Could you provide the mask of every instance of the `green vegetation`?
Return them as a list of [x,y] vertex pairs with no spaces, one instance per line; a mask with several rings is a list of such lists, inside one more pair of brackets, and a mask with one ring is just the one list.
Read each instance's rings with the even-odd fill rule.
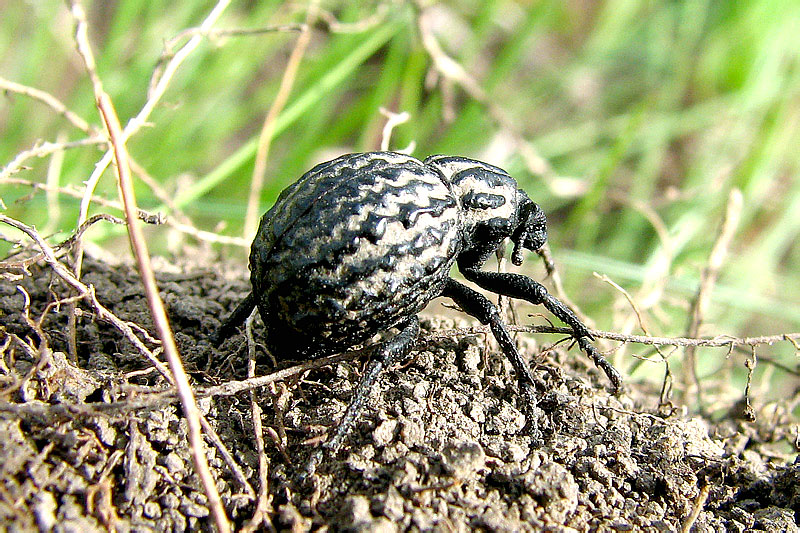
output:
[[[762,335],[800,331],[800,3],[791,0],[738,2],[609,0],[595,3],[460,0],[431,8],[428,13],[438,44],[487,92],[489,105],[437,73],[418,26],[419,6],[400,3],[323,2],[321,8],[352,32],[318,21],[287,103],[276,122],[261,205],[266,210],[280,190],[315,163],[339,152],[378,149],[385,119],[378,108],[410,113],[410,120],[394,129],[391,148],[402,149],[415,141],[415,156],[450,153],[476,157],[508,169],[550,215],[551,246],[568,294],[601,329],[641,333],[629,304],[615,289],[591,275],[593,271],[609,275],[641,305],[646,327],[652,335],[685,335],[688,311],[718,234],[732,187],[744,194],[739,225],[710,301],[701,334]],[[241,236],[259,131],[278,90],[297,32],[276,32],[206,38],[179,68],[145,127],[128,141],[131,154],[196,228]],[[148,85],[167,41],[202,22],[214,3],[181,2],[168,9],[138,0],[87,4],[98,70],[124,125],[147,101]],[[63,2],[9,2],[0,18],[0,78],[49,92],[92,125],[101,127],[91,87],[72,40],[72,20]],[[74,141],[87,137],[49,107],[22,94],[6,91],[0,100],[0,169],[39,141]],[[0,182],[3,213],[37,227],[57,242],[75,230],[80,199],[32,190],[30,186]],[[90,145],[27,161],[12,178],[44,183],[50,168],[51,185],[80,191],[103,152]],[[302,22],[307,14],[299,3],[255,2],[230,5],[214,28],[254,28]],[[163,227],[148,230],[152,252],[173,255],[185,244],[207,245]],[[86,238],[107,249],[126,250],[127,242],[119,228],[101,222],[86,233]],[[723,349],[699,351],[701,378],[728,366],[742,370],[742,353],[725,362]],[[136,185],[141,209],[171,213],[151,188],[139,180]],[[760,361],[754,395],[774,382],[757,379],[768,374],[783,384],[797,378]],[[763,351],[764,355],[797,369],[797,355],[788,342]],[[550,166],[544,171],[530,167],[513,139],[524,139]],[[96,195],[117,200],[114,173],[106,170]],[[634,377],[661,376],[663,367],[645,364]],[[245,260],[245,249],[228,247],[219,251]],[[95,203],[91,212],[121,212]],[[508,120],[499,123],[492,108],[499,109]],[[11,228],[2,227],[0,234],[17,239]],[[624,353],[651,354],[644,346]]]

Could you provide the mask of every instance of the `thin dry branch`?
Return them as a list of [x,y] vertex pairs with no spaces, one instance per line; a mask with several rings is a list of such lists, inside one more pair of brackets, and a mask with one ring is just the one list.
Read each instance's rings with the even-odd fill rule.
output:
[[[259,490],[257,504],[252,517],[241,531],[249,533],[257,530],[263,524],[269,531],[274,531],[275,529],[269,517],[268,511],[270,507],[271,501],[268,489],[269,459],[266,455],[261,417],[262,412],[254,389],[249,392],[251,407],[251,415],[259,467]],[[255,378],[256,356],[255,342],[252,332],[252,325],[255,312],[246,320],[245,326],[248,351],[248,378]]]
[[[174,389],[148,393],[140,392],[131,398],[103,404],[77,404],[65,403],[50,405],[26,403],[22,404],[0,402],[0,412],[10,412],[22,417],[47,420],[102,416],[112,417],[123,416],[135,411],[157,409],[178,402]],[[197,398],[221,397],[232,396],[292,378],[311,370],[345,361],[351,361],[370,351],[370,347],[301,363],[266,375],[237,381],[233,380],[218,385],[198,388],[194,392]],[[784,341],[789,342],[796,347],[800,337],[800,332],[780,335],[738,338],[727,336],[720,336],[712,338],[653,337],[637,335],[627,335],[596,330],[589,330],[594,337],[627,343],[654,345],[721,347],[770,345]],[[425,334],[416,345],[420,347],[437,339],[491,334],[489,326],[475,326],[441,331]],[[570,328],[549,326],[518,326],[508,325],[509,331],[515,332],[559,334],[568,337],[574,333]]]
[[539,175],[552,187],[552,182],[556,175],[548,161],[538,153],[531,143],[526,140],[503,108],[491,99],[475,78],[459,63],[444,52],[434,34],[433,27],[433,13],[431,8],[423,8],[418,17],[418,25],[424,47],[432,59],[434,67],[440,75],[458,85],[474,100],[485,106],[490,116],[510,137],[513,141],[516,149],[532,173]]
[[[792,333],[767,336],[745,337],[736,337],[725,335],[720,335],[713,337],[698,338],[678,337],[661,337],[641,335],[629,335],[597,330],[590,330],[593,336],[610,340],[631,343],[659,346],[681,346],[714,347],[749,346],[768,345],[784,341],[790,342],[797,349],[797,343],[800,339],[800,333]],[[519,330],[532,333],[556,333],[568,335],[574,334],[571,328],[546,326],[518,326]],[[481,326],[467,329],[483,330],[479,333],[489,332],[489,328]]]
[[317,15],[317,2],[311,2],[308,8],[305,27],[301,32],[292,51],[283,74],[278,92],[265,118],[259,138],[255,159],[243,231],[243,238],[250,239],[255,234],[259,215],[259,204],[266,172],[266,167],[272,140],[274,135],[276,120],[287,103],[290,94],[301,62],[311,38],[310,28]]
[[[33,157],[41,157],[53,153],[62,155],[65,149],[86,144],[107,144],[107,139],[102,131],[90,125],[82,118],[70,110],[54,96],[45,91],[13,82],[0,77],[0,89],[27,96],[44,103],[66,118],[77,128],[87,133],[91,137],[77,142],[81,144],[69,144],[62,140],[55,143],[47,143],[43,145],[37,145],[32,149],[18,154],[12,162],[0,174],[1,179],[21,169],[21,164],[27,159]],[[170,196],[158,183],[149,176],[145,169],[131,159],[131,166],[134,171],[162,202],[173,210],[177,214],[181,211],[174,205]],[[98,139],[98,143],[86,143],[87,140]],[[51,187],[48,191],[55,190]]]
[[[395,127],[406,122],[410,119],[409,112],[395,113],[382,107],[378,111],[388,119],[382,131],[382,135],[380,147],[381,151],[388,151],[390,148],[391,135]],[[396,150],[400,153],[409,154],[413,152],[416,146],[416,141],[411,141],[409,145],[404,149]]]
[[640,328],[646,335],[650,335],[644,321],[643,316],[639,307],[628,291],[615,282],[607,275],[594,272],[594,276],[606,283],[610,285],[624,296],[633,310],[638,322]]
[[[164,224],[177,231],[195,238],[200,241],[237,246],[249,249],[251,242],[243,238],[228,236],[196,228],[192,225],[175,220],[172,216],[166,216],[161,213],[152,213],[139,209],[139,219],[149,224]],[[43,183],[35,182],[19,178],[9,178],[4,183],[27,186],[47,192],[52,191],[79,199],[85,194],[76,189],[68,187],[53,187]],[[99,196],[92,196],[92,203],[124,212],[124,206],[118,201],[112,200]],[[87,225],[85,220],[81,227]]]
[[[692,304],[687,332],[687,337],[696,337],[702,324],[717,278],[727,255],[728,249],[736,231],[742,208],[743,197],[741,191],[735,188],[729,192],[726,212],[706,267],[702,270],[699,289]],[[693,403],[700,395],[700,385],[696,370],[696,347],[688,346],[685,352],[684,379],[686,390],[686,401]]]
[[[102,220],[117,224],[125,225],[125,221],[107,214],[98,214],[93,216],[83,224],[69,237],[60,243],[52,247],[53,252],[57,252],[69,248],[89,227]],[[44,252],[40,252],[19,261],[0,261],[0,271],[4,271],[19,270],[25,272],[32,265],[44,259]]]
[[711,485],[706,483],[701,488],[694,502],[691,513],[689,515],[682,524],[681,533],[690,533],[696,521],[705,505],[711,490]]
[[93,54],[88,39],[88,25],[83,7],[77,0],[70,0],[70,10],[76,24],[75,41],[93,86],[97,107],[103,119],[112,146],[120,190],[128,224],[128,231],[133,251],[136,258],[151,314],[166,356],[188,425],[189,447],[195,467],[207,497],[210,511],[220,532],[230,532],[230,525],[228,520],[207,461],[202,434],[201,416],[179,354],[158,289],[143,233],[137,222],[138,211],[130,170],[130,160],[125,143],[126,139],[112,102],[105,90],[97,73]]
[[175,54],[175,49],[184,39],[196,37],[204,37],[212,40],[216,38],[225,37],[235,37],[261,35],[268,33],[291,32],[302,32],[307,30],[307,24],[285,24],[281,25],[273,25],[257,28],[210,28],[204,29],[199,27],[189,28],[180,32],[176,35],[165,42],[161,57],[158,63],[151,80],[150,92],[152,92],[167,61],[173,58]]
[[[197,48],[204,38],[201,33],[209,31],[230,4],[230,0],[219,0],[203,21],[199,27],[200,33],[187,41],[171,58],[163,70],[156,69],[151,80],[151,89],[148,93],[147,100],[137,115],[128,121],[122,133],[122,141],[125,142],[145,125],[150,115],[158,104],[165,93],[176,71],[186,58]],[[89,207],[94,197],[94,193],[100,178],[112,160],[114,151],[108,150],[96,165],[94,170],[86,182],[85,192],[81,202],[78,225],[82,224],[88,217]],[[73,263],[76,274],[80,277],[84,249],[80,240],[74,254]]]
[[[81,404],[65,402],[57,404],[0,402],[0,412],[8,412],[24,418],[51,422],[55,420],[72,420],[78,418],[89,418],[99,416],[110,417],[127,416],[133,411],[158,409],[180,401],[173,388],[155,392],[145,393],[138,391],[136,395],[127,399],[106,403]],[[311,361],[274,372],[268,375],[237,381],[230,381],[214,386],[197,388],[195,396],[199,399],[231,396],[266,386],[273,383],[295,377],[307,371],[344,361],[350,361],[367,352],[367,349],[360,349]]]
[[21,170],[25,169],[25,162],[31,159],[45,157],[57,152],[80,147],[107,143],[107,139],[103,136],[93,136],[75,141],[63,142],[37,142],[29,149],[18,152],[15,156],[0,172],[0,182],[8,182],[8,178]]
[[33,240],[42,252],[45,261],[62,280],[70,287],[76,290],[78,294],[84,297],[97,314],[97,318],[111,324],[121,332],[136,348],[144,356],[164,375],[169,376],[169,371],[153,354],[136,335],[130,325],[117,317],[97,300],[93,287],[84,284],[57,259],[53,248],[44,241],[34,228],[4,215],[0,214],[0,222],[7,224],[21,231]]
[[7,91],[27,96],[41,102],[50,107],[67,120],[74,126],[83,131],[92,138],[101,134],[99,130],[90,124],[76,113],[72,111],[58,99],[46,91],[20,84],[0,77],[0,90]]
[[[644,334],[649,336],[650,334],[645,324],[643,315],[637,303],[630,293],[605,274],[601,275],[594,271],[594,276],[609,284],[615,289],[623,294],[633,311],[640,328]],[[665,368],[660,395],[660,405],[666,405],[670,401],[672,390],[672,371],[669,362],[669,356],[664,354],[661,350],[660,346],[655,346],[655,350],[660,356]],[[645,359],[639,358],[640,363]]]

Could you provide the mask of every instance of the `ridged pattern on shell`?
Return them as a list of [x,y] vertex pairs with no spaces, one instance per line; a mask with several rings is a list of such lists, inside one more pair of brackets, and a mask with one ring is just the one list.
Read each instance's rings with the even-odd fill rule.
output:
[[450,187],[434,169],[411,157],[393,153],[374,152],[366,154],[351,154],[317,166],[284,191],[276,203],[263,217],[251,251],[251,278],[259,309],[268,329],[267,339],[274,356],[280,359],[315,352],[330,352],[363,342],[421,310],[431,298],[438,296],[459,250],[461,217],[458,203]]

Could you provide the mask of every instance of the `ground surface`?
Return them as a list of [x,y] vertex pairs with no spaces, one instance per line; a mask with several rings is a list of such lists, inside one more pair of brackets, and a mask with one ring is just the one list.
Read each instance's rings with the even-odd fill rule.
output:
[[[757,410],[757,421],[687,419],[678,408],[668,418],[658,411],[658,393],[630,383],[618,398],[607,393],[607,380],[573,348],[534,362],[542,384],[540,404],[531,412],[520,404],[509,364],[483,336],[453,336],[432,341],[430,333],[469,323],[428,317],[422,324],[428,338],[404,365],[386,373],[340,457],[325,459],[313,483],[298,484],[296,477],[321,432],[340,418],[364,364],[364,357],[310,372],[300,383],[254,389],[263,413],[268,464],[269,516],[276,529],[329,527],[335,530],[366,531],[427,530],[552,531],[676,531],[693,518],[693,531],[796,531],[800,508],[800,464],[767,452],[771,444],[786,439],[792,427],[782,416]],[[53,297],[69,294],[48,268],[32,267],[30,277],[0,284],[2,366],[0,380],[0,526],[12,530],[96,531],[112,526],[121,531],[208,529],[208,511],[188,454],[185,424],[175,403],[147,409],[107,409],[109,415],[92,415],[110,402],[127,402],[164,388],[164,381],[115,329],[97,321],[84,303],[77,319],[78,365],[68,361],[67,305],[49,311],[42,325],[49,352],[24,317],[25,299],[19,284],[31,298],[30,317],[36,321]],[[211,271],[161,266],[160,285],[186,366],[198,387],[246,378],[247,352],[243,334],[214,350],[203,340],[248,289],[244,272],[226,279]],[[248,391],[201,400],[201,408],[255,492],[259,491],[259,468]],[[82,279],[96,287],[98,299],[119,317],[153,331],[137,275],[131,269],[89,261]],[[229,516],[238,527],[251,518],[256,504],[214,447],[207,452]],[[518,340],[528,358],[538,353],[534,340],[529,335]],[[273,371],[267,356],[256,375]],[[256,341],[262,327],[255,321]]]

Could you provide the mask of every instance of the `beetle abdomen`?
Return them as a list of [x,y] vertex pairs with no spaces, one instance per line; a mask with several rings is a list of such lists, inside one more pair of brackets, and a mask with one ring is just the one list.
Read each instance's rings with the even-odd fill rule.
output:
[[282,193],[277,203],[263,217],[251,253],[251,277],[260,312],[268,327],[268,342],[276,358],[291,357],[298,353],[327,352],[349,347],[364,341],[420,310],[440,292],[458,251],[460,218],[457,202],[449,187],[434,170],[411,157],[393,153],[350,154],[314,168]]

